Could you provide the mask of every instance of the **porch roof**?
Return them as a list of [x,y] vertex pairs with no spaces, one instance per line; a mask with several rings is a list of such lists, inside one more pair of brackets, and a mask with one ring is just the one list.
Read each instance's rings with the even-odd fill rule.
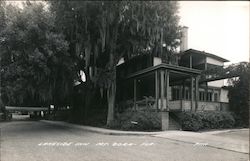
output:
[[170,72],[182,74],[187,75],[187,74],[190,75],[200,75],[201,73],[201,71],[196,69],[193,69],[181,66],[174,65],[164,63],[154,66],[152,66],[136,72],[131,74],[126,77],[125,78],[125,79],[132,78],[148,73],[154,71],[161,69],[166,69],[170,70]]

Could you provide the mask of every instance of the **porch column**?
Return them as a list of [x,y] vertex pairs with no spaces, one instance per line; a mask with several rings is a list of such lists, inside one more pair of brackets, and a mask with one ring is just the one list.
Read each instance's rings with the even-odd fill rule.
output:
[[134,89],[134,99],[133,97],[134,103],[134,109],[136,109],[136,99],[137,95],[136,97],[137,90],[136,92],[137,84],[137,79],[135,77],[133,84],[134,82],[134,87],[133,85]]
[[193,86],[194,88],[193,76],[189,79],[191,80],[190,87],[190,92],[191,106],[191,111],[193,111],[193,106],[194,98],[194,94],[193,90],[194,92]]
[[166,96],[165,94],[166,100],[166,111],[169,111],[170,107],[169,109],[169,101],[170,97],[169,92],[168,92],[170,87],[169,86],[169,71],[167,70],[165,70],[165,90]]
[[160,99],[161,105],[160,110],[163,111],[164,107],[164,97],[165,99],[164,94],[165,90],[164,77],[164,72],[162,69],[160,72],[160,93],[161,91]]
[[159,95],[159,91],[158,78],[158,72],[156,69],[155,74],[155,103],[157,111],[159,110],[159,106],[158,108],[159,104],[158,106]]
[[212,102],[215,102],[214,95],[214,89],[212,89]]
[[188,99],[188,96],[186,99],[186,85],[185,87],[186,83],[184,79],[183,83],[184,91],[183,95],[184,97],[183,96],[184,100]]
[[182,84],[179,88],[179,92],[180,96],[179,94],[180,105],[180,109],[182,109],[182,105],[183,93],[183,86]]
[[199,96],[199,79],[200,79],[198,75],[195,79],[195,112],[198,108],[198,104]]
[[181,94],[181,111],[183,111],[183,100],[185,100],[185,79],[182,83]]
[[208,82],[206,82],[205,93],[205,101],[208,101]]
[[165,74],[165,81],[163,85],[164,89],[163,87],[163,93],[162,91],[163,97],[165,92],[166,105],[166,109],[162,109],[161,112],[161,119],[162,127],[162,131],[168,130],[169,128],[169,95],[168,91],[169,87],[169,71],[167,70],[164,71],[166,72],[162,71],[163,74],[160,76],[162,76],[162,80],[164,80],[164,72]]

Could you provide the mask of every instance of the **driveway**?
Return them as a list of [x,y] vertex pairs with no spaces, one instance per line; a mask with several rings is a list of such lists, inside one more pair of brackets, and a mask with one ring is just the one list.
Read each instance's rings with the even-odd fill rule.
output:
[[184,142],[172,139],[168,139],[161,136],[150,136],[146,135],[136,136],[127,136],[107,135],[90,132],[72,127],[55,125],[39,121],[11,121],[13,122],[0,123],[0,160],[3,161],[79,161],[180,161],[229,161],[248,161],[248,155],[240,152],[233,151],[215,148],[210,146],[194,144],[188,142]]

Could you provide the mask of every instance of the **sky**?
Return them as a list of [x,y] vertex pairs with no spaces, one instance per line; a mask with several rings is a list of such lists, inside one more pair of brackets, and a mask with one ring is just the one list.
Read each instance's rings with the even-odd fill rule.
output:
[[188,48],[190,48],[203,51],[217,55],[227,59],[232,63],[237,63],[243,61],[249,61],[250,50],[249,43],[250,34],[249,33],[250,25],[249,27],[250,14],[249,12],[250,2],[246,1],[192,1],[179,1],[180,9],[179,7],[180,25],[188,26]]

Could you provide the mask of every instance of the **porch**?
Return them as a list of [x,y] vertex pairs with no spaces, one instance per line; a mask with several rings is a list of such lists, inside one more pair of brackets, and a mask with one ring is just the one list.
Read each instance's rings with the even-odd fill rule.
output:
[[[161,64],[149,67],[131,74],[129,74],[123,77],[118,77],[120,78],[117,82],[117,102],[128,102],[133,109],[147,108],[161,112],[162,120],[162,130],[168,130],[169,126],[169,112],[172,110],[182,110],[183,106],[181,105],[185,104],[185,108],[192,110],[196,110],[198,107],[198,102],[199,76],[201,72],[198,70],[179,66],[161,63]],[[189,93],[190,101],[173,101],[171,97],[171,87],[175,86],[178,85],[184,88],[182,89],[188,88],[190,92]]]

